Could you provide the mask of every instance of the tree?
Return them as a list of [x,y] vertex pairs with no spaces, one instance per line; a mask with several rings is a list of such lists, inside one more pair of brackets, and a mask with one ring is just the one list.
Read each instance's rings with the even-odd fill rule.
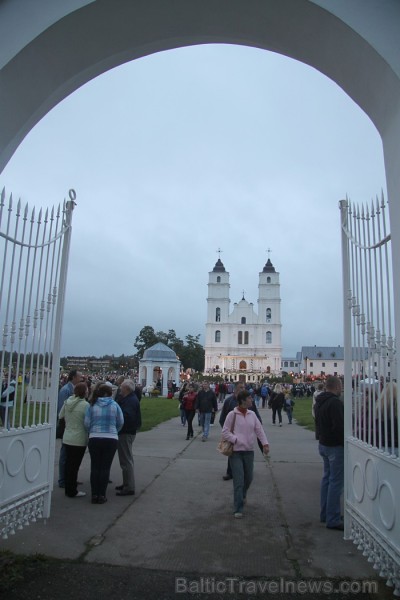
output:
[[203,346],[199,342],[200,334],[193,336],[189,334],[185,337],[186,344],[184,345],[182,354],[180,357],[184,369],[191,368],[197,371],[204,371],[204,366],[205,352]]
[[145,350],[160,341],[152,326],[145,325],[141,330],[135,340],[134,345],[137,349],[136,358],[141,359],[142,358]]
[[155,332],[152,326],[144,326],[141,330],[135,340],[134,345],[138,350],[135,356],[139,359],[143,358],[144,351],[159,342],[163,343],[172,349],[178,357],[181,362],[184,369],[191,368],[201,372],[204,368],[204,360],[205,354],[204,349],[199,342],[200,334],[193,336],[189,334],[185,337],[186,344],[179,338],[178,338],[174,329],[170,329],[168,333],[161,331]]

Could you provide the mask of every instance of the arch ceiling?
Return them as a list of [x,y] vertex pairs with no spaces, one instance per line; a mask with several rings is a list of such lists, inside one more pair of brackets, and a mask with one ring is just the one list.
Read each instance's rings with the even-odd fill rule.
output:
[[[90,80],[110,69],[128,61],[164,50],[198,44],[225,43],[245,45],[277,52],[312,66],[332,79],[368,114],[384,138],[394,121],[399,122],[400,86],[399,78],[400,66],[397,36],[400,19],[400,6],[393,0],[386,0],[383,9],[380,0],[353,0],[350,8],[347,0],[155,0],[99,0],[95,1],[69,0],[55,6],[51,0],[36,0],[34,10],[29,0],[14,0],[0,4],[0,30],[2,66],[0,79],[0,170],[4,167],[29,130],[62,99]],[[385,26],[382,36],[382,27],[377,27],[378,22]]]

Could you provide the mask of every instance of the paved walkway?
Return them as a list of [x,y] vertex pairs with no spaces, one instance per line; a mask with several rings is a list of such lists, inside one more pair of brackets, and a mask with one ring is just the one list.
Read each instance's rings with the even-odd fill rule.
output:
[[211,577],[280,578],[298,580],[303,578],[367,580],[378,580],[376,573],[351,541],[344,541],[342,532],[327,529],[319,521],[319,485],[322,469],[314,434],[295,424],[289,426],[285,414],[283,427],[271,426],[268,408],[261,411],[271,450],[268,462],[256,450],[254,480],[248,495],[245,517],[241,520],[234,519],[232,513],[232,482],[223,481],[227,460],[215,450],[221,430],[218,424],[211,428],[210,439],[203,444],[196,426],[194,440],[185,441],[186,430],[177,417],[148,432],[138,434],[134,443],[135,469],[137,488],[135,496],[117,497],[113,488],[122,481],[117,456],[113,464],[107,504],[91,505],[89,480],[90,458],[86,452],[80,474],[83,485],[79,488],[88,493],[85,498],[68,499],[64,495],[64,491],[56,487],[53,493],[51,518],[47,522],[41,521],[2,542],[1,547],[22,554],[42,554],[56,558],[169,572],[184,578],[187,573]]

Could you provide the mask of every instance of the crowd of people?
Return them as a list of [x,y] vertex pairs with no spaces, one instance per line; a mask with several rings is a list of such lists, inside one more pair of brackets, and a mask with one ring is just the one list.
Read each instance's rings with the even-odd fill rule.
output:
[[[72,498],[86,496],[78,490],[78,471],[87,447],[91,461],[90,484],[93,504],[106,503],[112,461],[117,451],[122,474],[122,483],[114,488],[117,495],[135,495],[134,463],[132,446],[141,424],[140,400],[142,391],[133,380],[120,376],[112,381],[87,382],[79,371],[71,371],[59,394],[59,417],[66,420],[60,453],[59,470],[59,487],[65,487],[65,495]],[[269,444],[263,428],[259,408],[269,408],[273,425],[282,426],[282,412],[286,412],[288,424],[292,424],[294,406],[298,393],[297,387],[278,383],[274,385],[252,385],[244,382],[210,383],[205,381],[201,383],[185,382],[178,392],[181,423],[186,427],[186,440],[190,441],[194,436],[194,421],[197,413],[197,423],[202,433],[201,440],[206,443],[218,412],[222,438],[232,444],[232,454],[228,458],[223,480],[233,480],[233,513],[236,518],[242,518],[254,468],[254,447],[256,442],[265,457],[269,451]],[[344,411],[342,397],[342,383],[339,377],[327,377],[326,381],[302,390],[303,396],[312,393],[312,414],[315,420],[315,435],[318,442],[318,450],[323,463],[323,472],[320,489],[320,520],[329,529],[343,530],[343,519],[341,515],[341,499],[344,483]],[[397,389],[394,383],[382,392],[376,408],[376,418],[381,436],[386,437],[385,444],[398,446],[397,431]]]
[[117,496],[135,495],[134,463],[132,446],[137,432],[141,425],[140,391],[134,381],[121,376],[112,383],[111,381],[99,381],[89,386],[82,374],[77,370],[73,370],[69,374],[66,382],[61,386],[58,397],[58,412],[59,420],[64,420],[65,424],[59,458],[59,473],[58,486],[65,489],[65,495],[72,498],[84,497],[86,493],[78,490],[78,472],[87,447],[91,461],[90,479],[92,504],[104,504],[107,500],[107,489],[110,482],[110,471],[113,460],[117,450],[122,474],[122,483],[115,488]]

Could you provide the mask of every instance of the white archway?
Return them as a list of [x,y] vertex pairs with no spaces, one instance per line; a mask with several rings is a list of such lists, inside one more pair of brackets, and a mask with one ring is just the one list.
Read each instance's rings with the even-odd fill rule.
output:
[[150,0],[140,3],[123,0],[84,1],[66,0],[61,8],[48,0],[36,0],[34,17],[29,13],[32,3],[28,0],[20,0],[12,3],[2,3],[0,10],[0,39],[2,44],[0,82],[0,167],[2,169],[31,128],[59,102],[88,81],[110,69],[133,59],[169,49],[208,43],[225,43],[245,45],[276,52],[310,65],[337,83],[372,120],[382,137],[390,205],[394,263],[393,272],[396,323],[400,323],[400,203],[399,199],[400,183],[400,42],[398,36],[400,20],[400,6],[396,0],[355,0],[351,3],[341,0],[234,0]]
[[[246,45],[274,51],[308,64],[335,81],[360,107],[372,120],[382,137],[391,215],[394,257],[400,256],[400,167],[400,44],[398,34],[400,19],[400,7],[396,0],[388,0],[383,4],[378,0],[355,0],[351,3],[327,0],[262,0],[149,0],[145,3],[133,3],[129,0],[104,0],[100,2],[68,0],[57,6],[49,0],[36,0],[34,14],[30,0],[20,0],[0,5],[0,67],[0,167],[1,171],[20,143],[36,123],[59,102],[89,80],[122,63],[160,51],[197,44],[224,43]],[[400,263],[397,259],[394,263],[394,285],[396,298],[400,297]],[[400,323],[400,302],[396,302],[396,323]]]

